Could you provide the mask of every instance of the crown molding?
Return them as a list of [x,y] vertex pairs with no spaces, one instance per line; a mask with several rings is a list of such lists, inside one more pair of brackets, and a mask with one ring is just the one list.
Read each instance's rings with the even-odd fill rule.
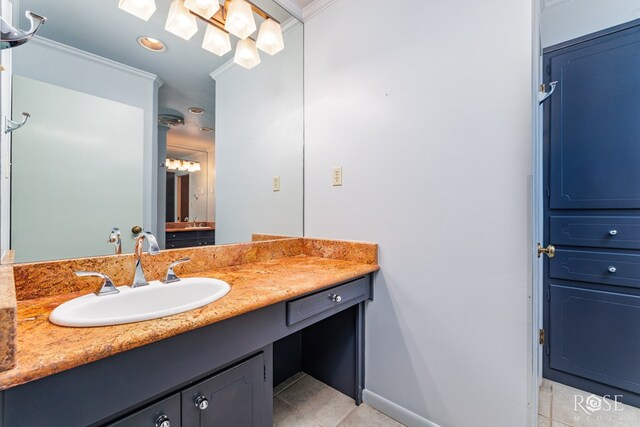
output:
[[159,87],[163,85],[163,81],[156,75],[121,63],[116,61],[81,50],[52,40],[39,36],[34,36],[29,43],[47,48],[56,50],[60,52],[84,58],[110,67],[136,76],[151,80]]
[[[294,17],[292,17],[284,21],[281,25],[283,35],[285,35],[294,29],[302,25],[301,21]],[[228,70],[236,65],[233,61],[233,57],[212,72],[211,71],[210,76],[214,81],[219,76]]]
[[318,14],[338,0],[316,0],[311,3],[305,7],[304,7],[302,12],[303,22],[306,22],[314,16]]
[[294,0],[274,0],[275,4],[276,3],[297,19],[298,21],[303,22],[303,8]]

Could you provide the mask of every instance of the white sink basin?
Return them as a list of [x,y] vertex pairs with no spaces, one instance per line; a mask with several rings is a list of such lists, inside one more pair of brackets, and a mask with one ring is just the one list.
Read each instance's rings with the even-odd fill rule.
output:
[[137,288],[132,288],[128,286],[119,286],[119,294],[98,296],[94,294],[82,296],[64,303],[54,309],[48,318],[52,323],[63,326],[82,327],[104,326],[136,322],[168,316],[201,307],[225,296],[230,291],[230,286],[224,281],[206,278],[186,278],[174,283],[166,284],[153,280],[149,285]]

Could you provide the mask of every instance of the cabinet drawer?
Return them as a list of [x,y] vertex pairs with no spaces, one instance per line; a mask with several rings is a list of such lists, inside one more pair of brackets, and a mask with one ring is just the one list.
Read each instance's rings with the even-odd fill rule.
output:
[[304,320],[342,304],[345,304],[353,300],[367,295],[367,282],[364,277],[355,281],[328,289],[291,301],[287,302],[287,325],[291,325]]
[[194,231],[172,232],[166,232],[166,241],[189,240],[200,240],[213,239],[215,234],[215,230],[192,230]]
[[550,216],[551,243],[557,245],[580,246],[627,249],[640,249],[640,217],[574,216]]
[[598,251],[579,251],[558,249],[554,258],[549,261],[549,272],[551,278],[581,281],[640,288],[640,255],[614,253]]
[[179,427],[182,425],[181,420],[181,403],[180,394],[178,393],[140,410],[120,420],[108,425],[110,427],[155,427],[160,417],[167,417],[171,427]]

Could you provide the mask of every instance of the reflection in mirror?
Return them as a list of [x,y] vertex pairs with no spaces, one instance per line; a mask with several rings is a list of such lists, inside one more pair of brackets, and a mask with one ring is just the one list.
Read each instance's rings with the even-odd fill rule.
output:
[[[0,212],[1,228],[11,233],[2,239],[2,250],[13,249],[16,262],[92,256],[114,253],[114,245],[107,240],[113,227],[121,229],[123,253],[132,252],[136,225],[154,233],[163,249],[250,241],[252,233],[302,235],[302,159],[303,143],[302,24],[272,0],[254,0],[251,13],[236,16],[235,24],[246,22],[248,30],[224,22],[234,15],[216,0],[194,2],[190,12],[183,1],[156,0],[156,11],[135,9],[136,2],[79,2],[71,0],[14,0],[13,24],[27,28],[26,9],[48,18],[36,37],[11,51],[12,93],[2,92],[3,99],[11,99],[13,118],[24,112],[31,114],[28,124],[10,134],[11,166],[2,164],[2,174],[11,180],[11,204]],[[276,175],[282,184],[278,190],[271,185]],[[243,43],[235,34],[243,35],[251,33]],[[251,31],[251,17],[257,29]]]

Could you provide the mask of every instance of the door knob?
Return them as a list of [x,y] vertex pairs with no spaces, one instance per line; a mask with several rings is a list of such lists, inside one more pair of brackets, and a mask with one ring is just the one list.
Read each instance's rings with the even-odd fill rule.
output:
[[155,422],[155,427],[169,427],[171,426],[169,417],[163,414],[158,417]]
[[208,408],[209,404],[209,403],[208,399],[204,396],[203,395],[199,395],[195,400],[195,406],[202,411]]
[[334,294],[330,294],[329,297],[333,302],[338,303],[342,301],[342,299],[340,295]]
[[554,245],[549,245],[545,248],[542,247],[540,243],[538,243],[537,248],[537,255],[539,259],[543,253],[545,254],[550,258],[554,258],[556,249]]
[[613,229],[609,231],[609,235],[614,236],[616,236],[618,233],[618,231],[614,229]]
[[609,265],[608,270],[611,273],[615,273],[617,271],[616,267],[612,266],[610,266]]

